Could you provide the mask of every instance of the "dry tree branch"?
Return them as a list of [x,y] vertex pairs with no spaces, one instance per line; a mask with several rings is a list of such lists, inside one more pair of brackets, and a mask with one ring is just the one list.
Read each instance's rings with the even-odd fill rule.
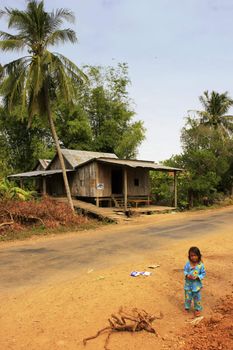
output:
[[2,227],[7,225],[11,225],[15,223],[15,221],[20,221],[21,223],[24,221],[39,221],[44,227],[45,225],[42,219],[36,216],[24,214],[18,213],[13,213],[6,209],[2,209],[0,217],[7,216],[7,214],[10,218],[10,221],[5,221],[7,222],[0,223],[0,227]]
[[[4,222],[0,224],[0,228],[1,227],[14,224],[14,221],[12,213],[6,209],[3,209],[2,212],[4,212],[11,217],[10,218],[11,221]],[[4,216],[4,214],[1,214],[0,216]]]
[[113,333],[125,331],[128,332],[136,332],[144,330],[148,332],[153,333],[157,336],[156,330],[153,328],[152,323],[155,319],[161,319],[163,316],[161,312],[159,317],[152,315],[148,314],[145,310],[139,310],[135,308],[129,312],[125,312],[122,308],[120,308],[117,315],[116,314],[112,314],[110,319],[108,319],[110,326],[104,328],[99,331],[94,336],[83,339],[83,344],[86,345],[87,341],[97,338],[100,335],[108,331],[107,337],[105,341],[104,349],[109,350],[107,346],[109,345],[110,338]]
[[0,224],[0,228],[1,227],[14,224],[14,221],[9,221],[11,222],[4,222]]
[[96,335],[83,339],[83,344],[86,345],[87,341],[92,340],[90,339],[94,339],[96,338],[107,330],[111,330],[111,327],[107,326],[109,327],[106,327],[100,330],[96,333]]
[[20,222],[27,221],[31,221],[29,220],[34,221],[32,220],[37,221],[41,222],[41,223],[44,227],[45,225],[42,219],[38,217],[30,215],[23,214],[19,213],[15,214],[14,213],[14,217],[18,219]]

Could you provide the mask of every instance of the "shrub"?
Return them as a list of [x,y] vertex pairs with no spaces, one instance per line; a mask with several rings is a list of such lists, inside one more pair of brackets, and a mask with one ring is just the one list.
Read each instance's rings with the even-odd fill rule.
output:
[[16,184],[13,183],[6,179],[3,179],[0,183],[0,200],[4,200],[2,201],[8,200],[15,199],[23,201],[29,200],[36,196],[38,194],[34,191],[28,191],[14,185]]
[[70,227],[82,224],[87,221],[86,217],[76,214],[72,212],[67,204],[59,202],[48,197],[44,197],[39,200],[22,201],[16,200],[10,200],[0,201],[0,233],[5,233],[8,229],[15,230],[21,230],[39,226],[46,228],[57,228],[61,226],[65,226]]

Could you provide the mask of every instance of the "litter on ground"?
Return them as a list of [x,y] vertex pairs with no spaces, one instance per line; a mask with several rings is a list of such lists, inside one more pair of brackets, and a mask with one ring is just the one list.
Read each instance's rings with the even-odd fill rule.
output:
[[132,271],[130,275],[130,276],[135,277],[137,277],[141,275],[142,276],[148,276],[152,275],[152,273],[147,271]]
[[197,317],[191,321],[190,322],[192,325],[196,325],[200,323],[204,318],[204,316],[199,316],[201,317]]
[[160,265],[159,264],[155,264],[153,265],[149,265],[148,268],[153,269],[160,267]]

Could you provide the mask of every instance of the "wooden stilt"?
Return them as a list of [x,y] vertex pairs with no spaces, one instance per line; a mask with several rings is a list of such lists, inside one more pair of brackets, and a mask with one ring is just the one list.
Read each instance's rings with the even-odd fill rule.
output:
[[177,207],[177,174],[175,170],[174,173],[174,206]]
[[127,211],[127,204],[128,198],[127,200],[128,195],[127,192],[127,170],[128,169],[124,168],[124,210]]
[[46,178],[44,175],[42,178],[42,189],[43,187],[42,191],[43,195],[46,195],[47,194],[46,187]]
[[97,161],[96,164],[96,206],[99,207],[99,190],[97,186],[98,186],[99,180],[99,169]]
[[[147,174],[148,180],[148,189],[152,188],[151,187],[149,174],[149,170]],[[150,193],[148,193],[147,200],[148,207],[150,204]]]

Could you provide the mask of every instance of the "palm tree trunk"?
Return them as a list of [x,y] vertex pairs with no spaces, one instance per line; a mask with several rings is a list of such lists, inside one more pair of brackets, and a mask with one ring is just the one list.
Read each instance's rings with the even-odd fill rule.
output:
[[58,155],[61,166],[63,176],[64,184],[68,201],[68,203],[72,211],[74,211],[74,208],[72,199],[69,185],[67,175],[64,161],[60,146],[53,120],[50,112],[48,115],[51,130],[53,138],[54,139]]
[[45,98],[47,114],[50,126],[51,131],[56,147],[59,159],[61,166],[63,177],[64,184],[67,197],[68,201],[68,203],[72,211],[74,212],[74,208],[72,199],[69,185],[67,175],[64,161],[59,142],[54,123],[52,116],[49,99],[48,89],[46,85],[45,92]]

